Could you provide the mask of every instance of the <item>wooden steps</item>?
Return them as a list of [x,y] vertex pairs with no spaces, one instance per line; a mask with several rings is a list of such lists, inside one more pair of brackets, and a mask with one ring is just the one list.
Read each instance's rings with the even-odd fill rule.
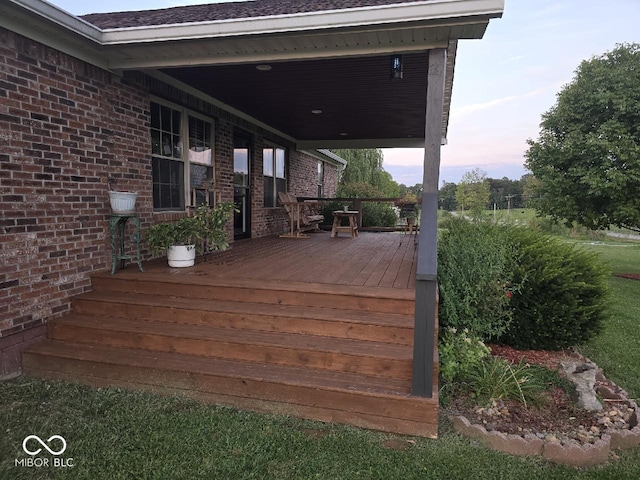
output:
[[357,287],[279,282],[259,283],[247,280],[185,275],[129,274],[120,276],[98,275],[94,278],[94,291],[73,298],[73,313],[50,323],[49,339],[25,352],[23,361],[25,372],[32,375],[80,381],[95,386],[115,385],[164,393],[181,393],[207,402],[228,404],[252,410],[283,413],[306,418],[342,423],[404,434],[435,437],[437,433],[437,398],[427,399],[410,396],[412,368],[413,292],[400,289]]

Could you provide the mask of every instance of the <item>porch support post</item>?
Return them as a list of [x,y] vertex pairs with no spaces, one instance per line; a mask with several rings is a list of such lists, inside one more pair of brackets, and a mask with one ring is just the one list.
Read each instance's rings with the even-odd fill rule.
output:
[[416,396],[433,397],[433,383],[435,340],[435,327],[437,319],[437,219],[439,174],[443,124],[443,114],[445,87],[446,49],[431,49],[429,53],[429,61],[426,110],[425,153],[424,157],[423,190],[421,209],[420,232],[418,238],[418,252],[416,285],[412,395]]

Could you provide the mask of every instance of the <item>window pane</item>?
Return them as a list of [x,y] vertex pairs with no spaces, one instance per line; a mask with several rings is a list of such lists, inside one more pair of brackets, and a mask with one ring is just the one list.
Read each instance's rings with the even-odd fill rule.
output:
[[161,129],[166,132],[172,132],[171,118],[171,109],[165,106],[161,106],[161,110],[160,114],[161,118]]
[[276,171],[276,177],[281,178],[285,178],[285,150],[280,148],[276,149],[276,163],[275,167]]
[[189,116],[189,162],[205,165],[212,165],[211,146],[211,124],[203,120]]
[[272,177],[274,168],[273,165],[274,161],[273,156],[274,150],[271,148],[264,148],[263,151],[263,175]]
[[275,207],[274,194],[274,180],[272,176],[264,176],[264,207],[266,208]]
[[276,180],[276,189],[277,189],[276,193],[276,197],[277,197],[277,193],[282,192],[286,192],[286,179],[282,179],[278,178]]
[[152,130],[151,133],[152,155],[160,155],[162,154],[161,149],[161,140],[160,142],[161,135],[159,130]]
[[180,209],[184,208],[184,166],[182,162],[169,160],[160,158],[152,158],[153,195],[154,201],[154,208],[159,209]]

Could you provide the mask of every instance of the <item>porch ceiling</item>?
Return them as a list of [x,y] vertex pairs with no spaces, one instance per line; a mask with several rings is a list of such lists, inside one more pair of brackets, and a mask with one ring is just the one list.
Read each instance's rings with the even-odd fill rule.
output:
[[[371,147],[396,146],[423,146],[424,142],[428,52],[404,54],[403,61],[404,79],[390,81],[390,55],[377,55],[360,57],[264,63],[272,68],[268,71],[258,70],[256,64],[186,67],[161,70],[166,74],[259,120],[296,139],[301,149],[348,146]],[[443,136],[446,132],[447,118],[443,123]]]

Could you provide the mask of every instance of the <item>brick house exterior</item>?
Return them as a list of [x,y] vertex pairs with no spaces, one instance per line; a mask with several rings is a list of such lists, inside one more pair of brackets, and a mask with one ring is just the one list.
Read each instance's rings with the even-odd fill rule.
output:
[[[338,165],[319,155],[299,151],[287,140],[232,113],[139,72],[112,73],[0,27],[0,227],[0,377],[20,369],[20,351],[45,335],[47,320],[69,312],[71,297],[90,289],[90,274],[110,267],[111,257],[107,220],[110,211],[106,180],[114,178],[119,189],[139,192],[137,207],[143,230],[156,222],[168,219],[177,213],[154,213],[151,173],[150,103],[152,98],[170,101],[211,120],[214,126],[214,163],[215,191],[223,201],[233,201],[233,132],[238,129],[249,134],[252,140],[251,174],[251,237],[282,233],[286,227],[286,214],[282,208],[263,208],[262,148],[266,145],[279,145],[287,150],[287,189],[298,196],[317,196],[318,161],[324,163],[324,196],[334,196],[338,178]],[[150,258],[149,252],[143,251],[144,259]]]

